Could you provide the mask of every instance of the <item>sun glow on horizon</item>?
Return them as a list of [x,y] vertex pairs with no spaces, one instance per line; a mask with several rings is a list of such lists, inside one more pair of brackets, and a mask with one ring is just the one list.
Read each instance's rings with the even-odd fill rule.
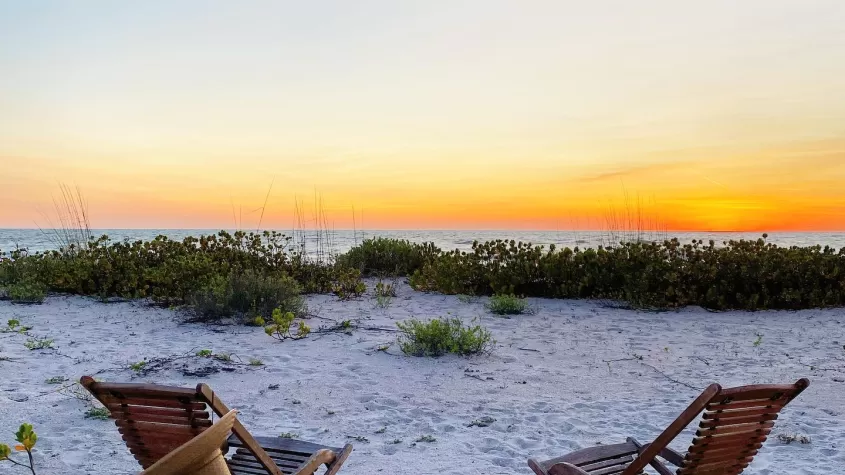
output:
[[378,1],[356,4],[334,1],[322,6],[290,2],[245,5],[150,1],[135,5],[95,1],[83,7],[57,1],[34,5],[10,2],[0,5],[0,175],[0,228],[41,226],[59,182],[80,186],[89,203],[92,225],[99,228],[255,228],[269,188],[273,184],[261,222],[263,228],[291,229],[298,199],[310,216],[316,194],[331,225],[344,229],[602,229],[613,210],[641,207],[648,219],[671,231],[845,231],[845,62],[837,60],[845,49],[845,3],[833,0],[808,3],[784,1],[711,2],[699,5],[650,0],[647,5],[619,0],[600,5],[563,1],[538,1],[529,8],[517,2],[458,1],[415,4]]

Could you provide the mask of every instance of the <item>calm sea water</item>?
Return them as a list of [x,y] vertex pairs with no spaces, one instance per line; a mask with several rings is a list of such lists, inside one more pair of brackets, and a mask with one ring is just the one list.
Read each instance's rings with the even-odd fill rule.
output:
[[[623,236],[601,231],[544,231],[486,230],[482,231],[448,230],[372,230],[364,231],[338,230],[331,233],[331,247],[336,253],[344,252],[364,238],[376,236],[405,239],[415,242],[431,242],[443,249],[470,249],[474,240],[483,241],[499,239],[511,239],[546,246],[553,244],[559,247],[595,247],[611,243]],[[55,249],[55,240],[49,230],[27,229],[0,229],[0,251],[9,251],[18,248],[25,248],[32,252]],[[215,230],[187,229],[98,229],[93,231],[96,236],[107,235],[114,241],[150,240],[158,235],[164,235],[172,239],[180,240],[184,237],[215,233]],[[827,245],[837,248],[845,247],[845,232],[803,232],[799,233],[768,233],[768,241],[783,246],[794,246]],[[706,232],[685,232],[651,233],[646,232],[641,237],[647,239],[662,239],[666,237],[677,237],[683,242],[689,242],[694,239],[714,240],[718,243],[729,240],[748,239],[759,239],[762,233]],[[318,238],[315,232],[305,231],[306,249],[315,249]],[[290,235],[291,231],[279,231]]]

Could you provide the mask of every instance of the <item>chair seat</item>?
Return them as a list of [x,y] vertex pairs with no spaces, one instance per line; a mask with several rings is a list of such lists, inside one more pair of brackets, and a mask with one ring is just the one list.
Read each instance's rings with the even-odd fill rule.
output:
[[537,475],[546,475],[552,472],[552,468],[557,464],[566,463],[576,467],[585,473],[591,475],[614,475],[622,472],[630,465],[638,451],[638,447],[634,442],[630,441],[625,443],[609,445],[600,445],[579,450],[560,457],[540,462],[532,459],[528,462]]
[[[314,454],[321,450],[329,450],[336,454],[341,453],[342,449],[294,439],[275,437],[255,437],[255,439],[284,473],[293,473]],[[232,435],[228,440],[229,446],[237,449],[228,461],[229,467],[233,475],[267,475],[267,471],[263,468],[254,455],[247,450],[236,436]]]

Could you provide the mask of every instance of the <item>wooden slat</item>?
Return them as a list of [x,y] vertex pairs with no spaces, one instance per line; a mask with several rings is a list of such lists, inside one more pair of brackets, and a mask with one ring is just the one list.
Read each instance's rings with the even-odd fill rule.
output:
[[734,417],[722,419],[708,420],[704,420],[699,424],[699,428],[704,429],[712,429],[720,426],[737,425],[741,424],[758,423],[777,420],[778,416],[777,414],[767,414],[762,416],[758,415],[738,417]]
[[629,465],[633,461],[634,457],[630,455],[625,457],[609,459],[595,463],[580,465],[579,468],[591,473],[598,470],[613,467],[620,467],[619,472]]
[[141,432],[147,432],[154,435],[158,433],[179,434],[186,434],[191,436],[195,436],[202,432],[204,428],[195,428],[185,425],[178,425],[148,422],[134,422],[122,420],[115,420],[115,424],[119,427],[133,430]]
[[114,420],[120,420],[129,423],[142,423],[140,422],[163,424],[175,426],[193,427],[200,428],[206,428],[212,426],[212,420],[205,418],[198,418],[194,419],[155,415],[141,414],[125,414],[124,417],[117,418]]
[[[320,450],[327,449],[339,454],[342,449],[305,441],[294,439],[278,437],[263,437],[255,437],[255,439],[267,453],[277,452],[297,454],[308,456]],[[234,435],[229,438],[230,447],[245,447],[243,443]]]
[[777,414],[782,407],[783,406],[772,406],[772,407],[735,409],[722,411],[711,411],[705,412],[702,418],[706,420],[720,419],[734,417],[742,417],[758,415],[764,415]]
[[149,415],[156,415],[180,418],[203,418],[208,419],[210,416],[208,411],[204,410],[187,410],[180,408],[171,408],[140,406],[133,406],[118,404],[110,404],[106,407],[113,413],[128,415],[144,414]]
[[582,449],[564,456],[551,459],[541,462],[545,470],[558,463],[564,462],[579,466],[603,461],[637,453],[637,446],[629,442],[620,444],[606,445]]
[[206,403],[199,401],[193,401],[185,402],[176,400],[156,399],[135,398],[123,399],[111,398],[107,397],[101,400],[107,407],[112,404],[135,406],[142,406],[164,408],[177,408],[195,411],[202,411],[206,410]]
[[750,438],[751,434],[764,430],[772,428],[775,422],[769,422],[724,426],[720,426],[708,429],[701,429],[695,432],[696,437],[702,437],[744,433],[748,433]]
[[[250,455],[237,454],[230,458],[230,464],[245,467],[258,468],[262,468],[254,456]],[[294,470],[300,466],[303,462],[299,462],[276,459],[274,458],[276,465],[284,471],[290,471]]]
[[[283,461],[287,463],[300,464],[309,458],[311,454],[307,455],[298,455],[300,454],[292,455],[294,454],[269,453],[271,458],[275,460],[279,460]],[[254,457],[254,455],[245,448],[240,448],[236,450],[235,455],[246,457]]]

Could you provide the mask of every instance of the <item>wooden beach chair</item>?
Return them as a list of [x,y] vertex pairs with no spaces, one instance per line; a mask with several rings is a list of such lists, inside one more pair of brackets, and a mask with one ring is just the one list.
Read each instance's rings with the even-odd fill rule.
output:
[[[537,475],[634,475],[642,473],[647,464],[662,475],[674,474],[657,456],[676,467],[676,475],[738,475],[748,466],[769,435],[781,409],[809,386],[808,379],[801,379],[792,385],[755,385],[724,389],[719,384],[712,384],[673,422],[650,444],[643,445],[631,438],[622,444],[596,446],[544,461],[529,459],[528,464]],[[702,420],[687,453],[683,455],[669,448],[668,444],[703,412]]]
[[[96,382],[91,376],[83,376],[79,382],[108,409],[130,451],[143,468],[147,468],[212,425],[214,415],[221,417],[231,411],[206,384],[198,384],[195,389],[147,384],[136,384]],[[232,475],[310,475],[326,464],[326,475],[335,475],[353,450],[349,443],[341,449],[298,440],[278,437],[253,437],[237,419],[228,440],[228,446],[236,447],[236,451],[227,462]]]

